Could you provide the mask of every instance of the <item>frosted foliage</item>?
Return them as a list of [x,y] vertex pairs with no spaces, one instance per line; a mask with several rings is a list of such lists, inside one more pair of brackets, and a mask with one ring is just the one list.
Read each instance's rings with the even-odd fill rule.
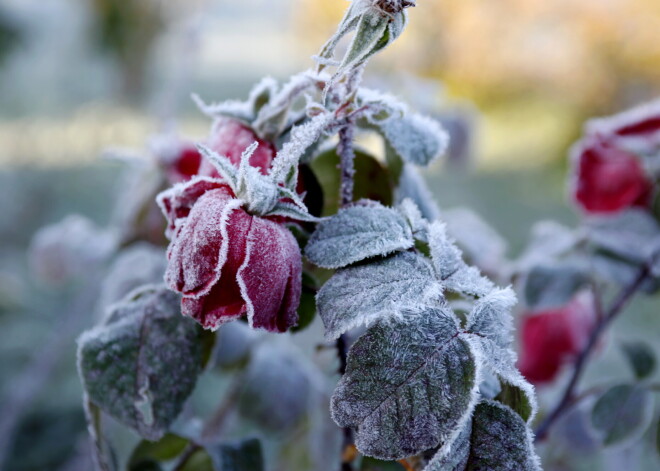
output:
[[381,44],[383,36],[385,35],[389,25],[389,19],[385,17],[378,12],[372,11],[366,11],[362,16],[357,26],[357,30],[345,56],[337,72],[338,75],[363,62],[376,52],[383,47]]
[[520,394],[517,400],[520,404],[520,412],[528,422],[531,422],[535,416],[537,411],[537,404],[533,386],[523,377],[516,367],[517,357],[514,351],[508,347],[501,347],[494,340],[484,337],[474,336],[467,339],[474,349],[480,352],[484,362],[499,378],[502,382],[514,387],[518,390]]
[[434,221],[440,218],[440,210],[434,199],[424,179],[413,165],[409,164],[404,164],[399,180],[399,184],[395,190],[395,199],[398,204],[407,198],[413,201],[417,206],[426,220]]
[[469,266],[463,261],[461,252],[448,236],[446,226],[437,220],[429,226],[429,244],[433,261],[437,274],[443,282],[445,289],[454,292],[476,296],[483,296],[489,293],[494,287],[491,281],[481,275],[478,269]]
[[37,276],[42,280],[48,283],[57,284],[82,279],[99,269],[102,265],[113,253],[117,244],[117,239],[114,233],[100,228],[84,216],[76,215],[70,215],[58,223],[41,228],[32,239],[29,252],[31,266]]
[[639,209],[630,209],[614,217],[607,217],[595,218],[588,222],[589,239],[594,244],[627,260],[644,263],[649,262],[652,257],[660,251],[660,225],[657,221],[648,211]]
[[412,232],[409,225],[400,213],[393,209],[376,204],[372,204],[368,206],[353,206],[341,210],[335,215],[321,222],[311,237],[305,251],[307,258],[316,265],[325,268],[340,268],[371,257],[387,255],[393,252],[411,248],[414,244]]
[[411,227],[414,234],[417,239],[423,240],[427,239],[428,222],[423,217],[419,209],[411,199],[405,198],[397,208],[408,222]]
[[492,471],[541,471],[539,460],[535,453],[530,430],[515,412],[506,406],[493,401],[482,401],[475,409],[472,421],[471,444],[469,456],[465,469],[467,471],[487,470]]
[[290,138],[283,146],[276,156],[270,173],[277,182],[283,182],[293,167],[297,167],[300,159],[308,148],[318,140],[322,136],[326,129],[332,122],[334,118],[333,114],[325,112],[315,116],[304,124],[293,128],[291,132]]
[[421,306],[432,298],[441,296],[440,285],[435,281],[433,270],[426,258],[414,253],[404,252],[390,258],[366,265],[361,265],[340,270],[324,284],[317,296],[317,307],[324,324],[327,339],[333,339],[352,328],[364,323],[370,323],[382,317],[400,316],[403,309]]
[[267,343],[261,345],[255,352],[247,371],[247,375],[239,401],[238,408],[241,415],[272,431],[289,430],[301,421],[308,411],[314,386],[312,378],[306,364],[301,359],[300,352],[276,343]]
[[424,469],[424,471],[465,471],[470,453],[470,443],[472,428],[472,423],[470,419],[465,425],[463,429],[454,442],[449,446],[443,446]]
[[469,415],[476,395],[477,365],[468,344],[460,337],[456,322],[451,312],[434,308],[428,308],[407,321],[379,322],[356,341],[349,352],[347,371],[333,395],[331,410],[333,418],[339,426],[357,428],[356,446],[365,455],[388,460],[403,458],[437,446],[454,437],[457,427],[462,426]]
[[124,424],[134,429],[142,436],[150,440],[157,440],[163,436],[180,412],[187,397],[191,394],[200,370],[202,347],[198,337],[199,332],[195,322],[180,315],[179,296],[163,287],[144,291],[133,300],[115,306],[107,318],[107,322],[83,334],[78,341],[78,368],[86,391],[93,403]]
[[498,345],[504,348],[508,348],[512,340],[513,320],[511,313],[511,309],[515,306],[517,300],[515,294],[511,288],[504,289],[496,289],[475,303],[474,307],[468,316],[466,329],[470,331],[481,335],[492,340]]
[[380,124],[381,130],[391,146],[404,161],[414,164],[424,166],[428,165],[446,152],[449,140],[448,134],[443,130],[438,122],[430,118],[415,113],[411,113],[401,118],[394,118],[387,120]]
[[108,271],[102,284],[98,307],[104,308],[113,303],[120,301],[126,294],[142,285],[162,283],[167,263],[164,250],[156,246],[142,242],[131,246],[121,252],[116,258]]
[[505,255],[507,248],[507,243],[491,226],[472,210],[465,208],[458,208],[443,212],[442,218],[446,222],[449,234],[456,240],[459,247],[461,247],[472,263],[487,272],[500,272],[505,262]]
[[579,242],[579,238],[575,231],[554,221],[542,221],[535,224],[532,230],[532,239],[530,243],[516,263],[516,271],[521,272],[526,272],[534,266],[540,263],[555,259],[570,250]]

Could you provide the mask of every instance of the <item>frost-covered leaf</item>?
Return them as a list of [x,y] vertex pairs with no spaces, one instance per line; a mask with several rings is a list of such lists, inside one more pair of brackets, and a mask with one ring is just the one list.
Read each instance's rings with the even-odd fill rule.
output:
[[180,299],[178,295],[164,288],[151,288],[135,294],[125,303],[116,305],[107,317],[106,323],[84,333],[78,340],[79,347],[78,364],[84,387],[92,402],[104,411],[126,425],[133,428],[146,438],[152,440],[160,439],[180,412],[183,404],[194,388],[202,358],[202,347],[199,341],[199,330],[195,322],[180,315]]
[[446,222],[449,235],[455,239],[457,244],[464,252],[470,262],[488,273],[500,273],[507,264],[505,256],[507,249],[507,243],[497,231],[475,212],[466,208],[457,208],[442,212],[442,219]]
[[263,344],[253,352],[253,356],[247,371],[247,375],[238,405],[238,409],[242,416],[255,422],[268,430],[277,431],[287,430],[296,425],[308,411],[313,389],[312,378],[305,363],[300,358],[301,353],[283,344]]
[[383,316],[399,316],[403,309],[420,306],[432,298],[440,296],[441,292],[440,286],[434,278],[433,270],[425,257],[414,253],[404,252],[383,260],[340,270],[322,287],[317,296],[317,305],[324,324],[327,339],[333,339],[352,328],[364,323],[368,324]]
[[[420,209],[423,217],[428,221],[432,222],[440,218],[440,209],[434,200],[425,180],[414,166],[410,164],[406,164],[402,166],[395,192],[395,202],[399,204],[405,199],[408,198],[415,202],[416,206]],[[392,163],[387,164],[392,168]]]
[[131,291],[143,285],[161,283],[166,269],[167,261],[164,249],[145,242],[139,242],[128,247],[120,252],[111,265],[102,283],[98,305],[101,309],[105,309],[111,304],[119,301]]
[[583,264],[570,260],[558,262],[552,262],[538,265],[531,269],[526,278],[524,291],[526,304],[530,309],[541,310],[561,307],[570,301],[580,289],[589,283],[590,279],[588,267]]
[[424,219],[420,210],[414,202],[410,198],[405,198],[398,206],[397,208],[405,219],[406,219],[411,228],[416,239],[428,242],[428,221]]
[[629,443],[640,437],[646,430],[652,421],[654,404],[653,394],[647,389],[639,385],[624,384],[612,387],[599,398],[594,405],[591,417],[593,426],[599,434],[606,446],[624,442]]
[[654,350],[648,345],[646,343],[637,341],[639,342],[625,342],[620,346],[637,378],[642,379],[646,378],[653,374],[657,363]]
[[424,471],[465,471],[470,454],[471,437],[472,427],[472,421],[471,419],[466,422],[463,428],[454,441],[441,447],[429,463],[424,469]]
[[427,308],[406,320],[391,320],[377,323],[355,342],[348,355],[348,367],[333,396],[331,410],[333,418],[339,426],[357,428],[356,446],[365,455],[383,459],[400,459],[440,445],[451,436],[458,427],[462,426],[471,412],[478,393],[478,365],[468,344],[460,337],[457,322],[450,311],[433,308]]
[[517,301],[515,294],[511,288],[504,289],[496,289],[476,302],[473,310],[469,313],[466,326],[467,330],[485,337],[492,340],[499,346],[503,348],[508,348],[512,340],[513,320],[511,314],[511,310]]
[[387,37],[390,20],[376,12],[366,11],[362,16],[358,22],[355,35],[341,63],[337,72],[338,75],[362,63],[385,46],[382,40],[388,41]]
[[231,187],[234,192],[236,192],[238,187],[238,170],[234,164],[225,156],[222,156],[209,148],[199,143],[197,147],[200,153],[209,161],[210,161],[221,177],[223,181],[227,183]]
[[477,268],[468,266],[463,260],[461,252],[448,236],[446,226],[437,220],[429,226],[429,244],[434,265],[437,273],[447,290],[464,294],[479,296],[483,296],[489,293],[494,287],[493,283],[481,275]]
[[217,444],[208,445],[205,447],[212,460],[215,471],[264,471],[264,462],[261,441],[256,438],[250,438],[234,442],[224,442]]
[[305,250],[305,254],[310,261],[316,265],[325,268],[340,268],[371,257],[388,255],[393,252],[409,249],[415,244],[410,227],[402,216],[395,210],[373,202],[366,205],[356,205],[342,209],[335,215],[321,222],[312,236]]
[[439,460],[434,459],[424,471],[476,471],[480,470],[497,471],[541,471],[539,459],[535,453],[531,431],[515,412],[509,408],[494,401],[483,401],[476,406],[472,419],[469,441],[469,453],[465,460],[466,439],[456,441],[457,451],[462,460],[456,464],[449,462],[449,466],[444,465],[442,455]]
[[507,404],[521,416],[525,421],[530,422],[535,416],[538,408],[533,386],[525,379],[516,367],[517,356],[510,346],[502,347],[493,339],[477,335],[464,337],[470,344],[473,350],[490,370],[498,376],[501,386],[501,390],[498,396],[502,402]]
[[394,117],[379,124],[381,131],[391,146],[405,162],[423,166],[427,166],[446,152],[448,146],[449,138],[438,122],[430,118],[414,113],[409,113],[399,118]]
[[542,221],[534,225],[532,232],[532,237],[530,242],[521,256],[516,262],[516,271],[521,272],[526,272],[535,266],[539,264],[554,260],[571,251],[581,240],[580,234],[573,230],[554,221]]
[[588,222],[589,241],[601,250],[606,251],[628,261],[636,263],[645,263],[650,261],[652,255],[657,254],[660,250],[660,225],[654,217],[647,211],[639,209],[630,209],[615,216],[595,218]]
[[[375,158],[363,150],[356,149],[354,163],[355,172],[354,179],[355,185],[353,197],[353,201],[358,201],[362,199],[367,199],[379,202],[389,207],[393,202],[393,190],[388,170]],[[335,147],[318,155],[311,164],[312,169],[317,177],[324,194],[324,205],[322,214],[326,216],[333,215],[339,210],[339,196],[341,180],[339,168],[339,158]]]

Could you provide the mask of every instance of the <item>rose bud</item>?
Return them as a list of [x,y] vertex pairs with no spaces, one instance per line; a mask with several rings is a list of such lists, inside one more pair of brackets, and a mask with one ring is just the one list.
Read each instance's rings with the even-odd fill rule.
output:
[[596,322],[595,309],[593,297],[589,292],[579,295],[562,307],[524,314],[521,329],[521,352],[519,364],[520,371],[529,381],[536,384],[550,382],[557,376],[563,365],[571,361],[586,345]]
[[274,332],[283,332],[297,323],[297,308],[300,300],[302,263],[300,250],[294,237],[286,228],[270,219],[248,213],[242,200],[237,198],[232,189],[220,179],[198,177],[187,183],[178,185],[160,195],[158,201],[168,221],[168,235],[171,241],[168,251],[168,267],[165,278],[169,288],[183,294],[182,313],[195,319],[206,328],[215,330],[223,323],[246,314],[250,326]]
[[[262,174],[267,174],[277,150],[273,143],[260,139],[252,129],[240,121],[232,118],[223,117],[217,119],[213,125],[207,146],[218,154],[228,158],[234,165],[239,166],[242,154],[246,148],[254,142],[258,142],[258,147],[251,156],[249,162],[251,166],[259,168]],[[217,171],[207,159],[203,159],[198,174],[206,176],[219,177]]]
[[640,160],[637,156],[615,146],[610,142],[597,137],[587,137],[575,147],[573,156],[577,174],[573,186],[573,195],[576,201],[587,213],[608,213],[620,211],[633,206],[647,207],[650,203],[653,187],[653,183],[647,174]]

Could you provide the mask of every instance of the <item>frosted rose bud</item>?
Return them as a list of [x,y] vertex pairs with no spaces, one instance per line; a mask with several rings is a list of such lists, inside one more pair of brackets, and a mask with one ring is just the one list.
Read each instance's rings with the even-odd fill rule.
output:
[[299,247],[294,237],[285,227],[267,218],[251,215],[242,208],[242,202],[236,198],[231,189],[219,179],[199,178],[188,183],[179,185],[159,195],[158,201],[168,221],[168,233],[171,240],[168,250],[168,266],[165,278],[169,288],[182,294],[182,313],[195,319],[205,328],[216,329],[223,323],[246,314],[250,326],[274,332],[283,332],[296,324],[298,303],[300,299],[302,263]]
[[[249,162],[251,166],[259,168],[262,174],[267,174],[277,150],[273,143],[260,139],[251,128],[240,121],[232,118],[223,117],[216,120],[212,128],[211,133],[206,144],[209,148],[222,156],[226,157],[238,167],[242,154],[252,143],[257,142],[258,146],[250,158]],[[203,159],[199,171],[200,175],[215,177],[219,176],[214,167],[207,159]]]
[[619,148],[604,140],[597,137],[589,137],[584,140],[576,147],[574,156],[577,174],[575,178],[573,191],[575,200],[586,211],[592,213],[608,213],[620,211],[633,206],[649,206],[651,197],[653,184],[642,165],[641,160],[637,156]]
[[564,364],[571,361],[586,345],[596,322],[594,302],[591,294],[585,292],[572,300],[563,307],[525,314],[523,318],[521,329],[521,350],[519,368],[522,374],[531,382],[535,384],[549,382],[555,378]]

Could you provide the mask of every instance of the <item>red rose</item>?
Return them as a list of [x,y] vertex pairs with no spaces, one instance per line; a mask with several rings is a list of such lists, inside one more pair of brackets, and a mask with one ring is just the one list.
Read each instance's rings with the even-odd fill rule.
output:
[[[242,154],[252,143],[257,142],[258,146],[250,158],[249,162],[251,166],[259,168],[262,174],[267,174],[277,150],[273,143],[260,139],[251,128],[239,121],[231,118],[218,118],[214,124],[206,146],[220,155],[228,158],[234,165],[239,166]],[[203,159],[198,173],[201,175],[218,177],[217,171],[207,159]]]
[[575,161],[577,173],[573,190],[575,199],[584,210],[591,213],[604,213],[620,211],[632,206],[649,206],[653,184],[637,156],[615,146],[610,142],[598,137],[591,136],[585,139],[579,143],[575,150]]
[[522,321],[521,336],[521,352],[519,366],[521,373],[531,382],[536,384],[552,381],[565,363],[569,362],[585,347],[596,321],[594,305],[592,295],[575,297],[571,302],[560,308],[525,314]]
[[178,185],[160,195],[158,201],[168,221],[168,236],[172,239],[168,251],[168,265],[166,281],[170,288],[183,294],[182,313],[195,319],[206,328],[215,329],[223,323],[246,314],[250,326],[276,332],[283,332],[297,323],[297,308],[300,300],[302,262],[298,243],[286,228],[267,218],[251,215],[243,207],[243,202],[237,198],[230,187],[220,180],[206,177],[198,177],[187,183]]

